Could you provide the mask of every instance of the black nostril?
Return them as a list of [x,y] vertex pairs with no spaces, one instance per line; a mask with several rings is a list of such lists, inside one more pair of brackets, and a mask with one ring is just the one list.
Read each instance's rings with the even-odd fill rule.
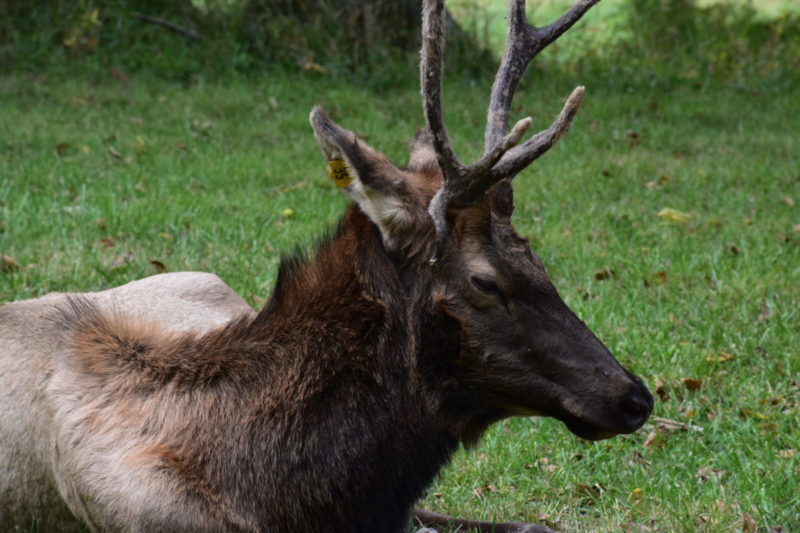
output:
[[646,388],[642,387],[642,390],[635,390],[628,394],[620,403],[620,409],[627,423],[635,427],[640,427],[648,419],[653,407],[653,400],[652,396]]

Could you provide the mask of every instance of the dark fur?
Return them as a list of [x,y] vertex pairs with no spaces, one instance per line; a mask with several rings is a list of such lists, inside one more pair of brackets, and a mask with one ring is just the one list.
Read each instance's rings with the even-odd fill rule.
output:
[[456,448],[459,436],[448,430],[449,423],[435,413],[437,397],[428,390],[442,381],[436,361],[456,360],[460,351],[456,325],[425,304],[426,287],[414,286],[419,275],[404,271],[385,253],[373,225],[355,208],[349,209],[336,236],[320,247],[313,262],[296,257],[283,261],[272,298],[255,319],[244,319],[202,336],[168,334],[151,325],[137,324],[120,315],[104,315],[79,296],[71,299],[62,319],[74,332],[73,364],[102,383],[103,393],[122,405],[133,403],[136,396],[191,395],[199,402],[192,418],[172,425],[181,432],[149,429],[162,439],[142,452],[154,457],[163,474],[178,479],[187,499],[196,500],[224,524],[228,506],[264,531],[394,531],[406,524],[413,504]]

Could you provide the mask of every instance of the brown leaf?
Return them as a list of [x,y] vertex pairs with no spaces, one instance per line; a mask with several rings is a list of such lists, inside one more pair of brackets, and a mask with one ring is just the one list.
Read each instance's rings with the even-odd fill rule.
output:
[[641,134],[633,130],[629,130],[626,134],[628,140],[629,146],[634,147],[638,145],[641,142],[642,138]]
[[688,378],[684,378],[682,381],[686,389],[693,391],[697,391],[702,388],[703,380],[701,379]]
[[607,280],[612,277],[616,273],[612,270],[603,268],[596,271],[594,275],[594,279],[600,281]]
[[664,381],[659,378],[657,378],[655,382],[656,388],[655,390],[657,395],[662,402],[665,402],[670,399],[670,395],[668,385]]
[[763,322],[767,320],[771,317],[771,311],[769,306],[767,302],[763,302],[761,305],[761,311],[757,317],[757,322]]
[[98,245],[102,248],[105,249],[109,249],[113,247],[115,245],[115,241],[111,238],[103,238],[98,241]]
[[751,515],[747,513],[742,513],[742,523],[743,521],[742,530],[743,533],[757,533],[757,525],[755,521]]
[[0,260],[0,271],[5,272],[13,272],[19,270],[19,265],[13,257],[6,255],[2,255],[2,257]]
[[57,144],[55,148],[57,154],[59,158],[60,158],[64,157],[70,147],[70,143],[64,142],[60,142],[62,143]]
[[149,261],[149,263],[153,265],[159,273],[167,272],[167,268],[164,263],[156,259],[151,258],[147,260]]
[[793,198],[786,196],[781,198],[781,202],[785,204],[785,205],[789,207],[793,207],[795,204],[795,202]]
[[121,152],[120,152],[112,146],[109,146],[107,150],[109,154],[110,155],[114,158],[119,160],[123,159],[123,156]]
[[701,467],[696,470],[695,475],[697,479],[701,482],[705,482],[710,479],[719,480],[726,472],[725,470],[715,469],[708,467]]

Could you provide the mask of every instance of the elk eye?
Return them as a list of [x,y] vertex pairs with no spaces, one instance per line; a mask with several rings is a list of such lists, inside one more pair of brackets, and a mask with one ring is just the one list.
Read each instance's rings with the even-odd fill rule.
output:
[[483,292],[489,294],[497,296],[501,295],[501,290],[498,284],[494,280],[482,277],[476,276],[471,276],[470,280],[474,287]]

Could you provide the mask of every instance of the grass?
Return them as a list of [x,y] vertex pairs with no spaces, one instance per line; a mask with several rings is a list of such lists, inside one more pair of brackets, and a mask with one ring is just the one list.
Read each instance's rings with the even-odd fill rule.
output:
[[[800,398],[800,158],[799,87],[751,88],[687,79],[669,86],[541,76],[519,90],[514,116],[530,115],[543,128],[576,82],[588,84],[587,100],[572,130],[554,149],[517,178],[515,225],[541,255],[563,297],[620,359],[659,393],[654,416],[689,425],[686,431],[653,421],[636,434],[594,443],[576,440],[558,421],[516,418],[492,427],[476,451],[459,453],[423,502],[434,510],[484,519],[540,521],[568,531],[766,531],[778,525],[788,532],[800,529],[798,402]],[[413,71],[407,83],[378,91],[348,83],[341,75],[273,71],[257,77],[173,82],[133,73],[128,81],[92,76],[6,74],[0,78],[0,255],[0,302],[35,297],[51,291],[98,291],[168,269],[213,271],[256,307],[269,295],[280,253],[312,243],[342,213],[346,200],[329,184],[306,115],[316,102],[399,164],[405,163],[407,143],[422,120]],[[453,75],[445,89],[448,124],[462,160],[473,158],[480,152],[488,80]],[[664,207],[691,214],[685,225],[658,217]]]

